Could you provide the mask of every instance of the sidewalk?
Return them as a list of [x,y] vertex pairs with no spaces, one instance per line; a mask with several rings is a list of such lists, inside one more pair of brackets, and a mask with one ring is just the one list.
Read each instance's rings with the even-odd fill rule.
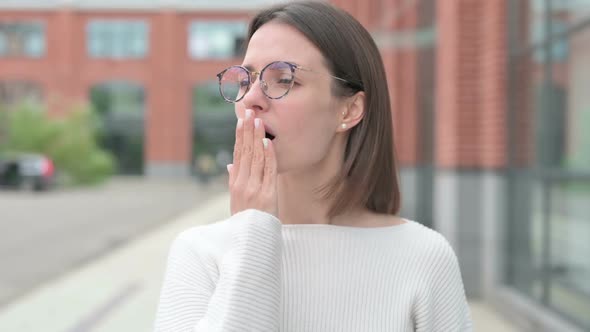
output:
[[[229,216],[228,194],[221,194],[177,219],[77,270],[34,290],[0,311],[0,331],[21,332],[103,332],[152,331],[153,322],[163,276],[167,253],[171,242],[178,233],[187,228],[220,220]],[[470,303],[477,331],[518,331],[483,303]]]

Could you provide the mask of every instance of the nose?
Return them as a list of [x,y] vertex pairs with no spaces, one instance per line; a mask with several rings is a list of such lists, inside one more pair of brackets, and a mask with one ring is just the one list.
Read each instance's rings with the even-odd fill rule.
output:
[[263,111],[267,109],[269,100],[264,93],[263,90],[265,83],[258,78],[260,77],[255,77],[250,88],[241,101],[241,104],[243,104],[243,109],[251,109],[255,111]]

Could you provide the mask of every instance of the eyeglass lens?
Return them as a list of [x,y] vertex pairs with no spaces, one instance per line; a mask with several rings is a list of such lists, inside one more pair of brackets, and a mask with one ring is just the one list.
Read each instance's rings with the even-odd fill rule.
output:
[[[269,98],[276,99],[280,98],[286,95],[292,87],[294,80],[294,75],[292,67],[287,63],[279,61],[268,64],[261,72],[260,77],[261,83],[260,85],[263,91]],[[225,71],[221,76],[219,81],[221,94],[227,101],[234,102],[242,99],[247,92],[251,84],[255,79],[254,77],[251,83],[251,76],[245,68],[238,66],[232,66]]]

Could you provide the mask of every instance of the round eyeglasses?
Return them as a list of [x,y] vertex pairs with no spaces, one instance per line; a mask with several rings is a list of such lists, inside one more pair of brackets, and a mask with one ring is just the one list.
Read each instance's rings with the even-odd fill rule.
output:
[[[266,96],[271,99],[280,99],[287,95],[294,84],[295,76],[295,70],[301,70],[312,71],[298,65],[283,61],[276,61],[268,64],[259,72],[251,71],[244,67],[240,66],[232,66],[217,74],[219,81],[219,88],[221,96],[228,102],[233,103],[240,101],[250,89],[252,84],[259,77],[261,89]],[[330,75],[333,78],[349,83],[349,81]]]

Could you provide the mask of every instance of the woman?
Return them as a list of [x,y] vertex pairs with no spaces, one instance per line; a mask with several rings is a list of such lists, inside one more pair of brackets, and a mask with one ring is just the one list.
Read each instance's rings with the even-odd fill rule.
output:
[[224,221],[187,230],[178,236],[171,249],[156,322],[156,331],[471,331],[471,321],[456,256],[444,237],[418,223],[397,217],[400,195],[394,158],[391,112],[384,68],[378,49],[367,31],[347,13],[321,2],[293,2],[263,10],[251,22],[247,38],[247,49],[242,65],[229,67],[218,75],[222,97],[234,103],[237,117],[234,164],[228,166],[231,197],[231,217]]

